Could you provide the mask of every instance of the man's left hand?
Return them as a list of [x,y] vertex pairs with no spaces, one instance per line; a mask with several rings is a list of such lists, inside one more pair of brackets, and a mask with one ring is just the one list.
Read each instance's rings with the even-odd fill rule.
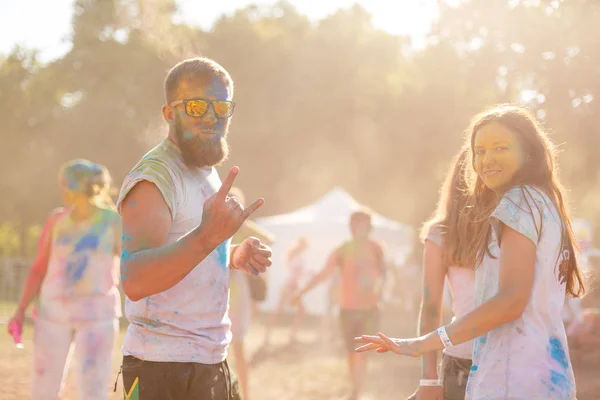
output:
[[271,260],[272,252],[270,247],[264,244],[258,239],[254,237],[247,237],[233,252],[231,262],[232,268],[241,270],[249,274],[256,275],[259,273],[265,272],[267,268],[271,266],[272,262]]

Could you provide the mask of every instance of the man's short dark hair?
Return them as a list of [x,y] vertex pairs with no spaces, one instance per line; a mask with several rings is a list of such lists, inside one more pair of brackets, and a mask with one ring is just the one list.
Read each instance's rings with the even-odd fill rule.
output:
[[233,96],[233,80],[227,71],[219,64],[213,60],[205,57],[196,57],[181,61],[173,67],[172,67],[165,78],[164,85],[165,98],[168,103],[179,99],[172,98],[174,93],[182,79],[188,77],[200,80],[207,83],[211,82],[214,78],[220,78],[229,91]]

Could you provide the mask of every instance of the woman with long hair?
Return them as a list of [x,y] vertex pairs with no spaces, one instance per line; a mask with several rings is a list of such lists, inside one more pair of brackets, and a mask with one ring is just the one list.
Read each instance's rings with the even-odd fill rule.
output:
[[[432,218],[424,224],[420,237],[424,240],[423,260],[422,297],[419,318],[419,334],[425,334],[437,328],[442,323],[444,284],[447,279],[452,301],[453,319],[459,318],[468,313],[473,307],[473,299],[475,274],[473,269],[462,265],[457,261],[459,253],[458,220],[467,203],[468,195],[468,186],[465,176],[465,169],[468,165],[469,149],[465,146],[455,158],[453,164],[441,188],[437,208]],[[419,387],[409,399],[430,400],[464,400],[467,379],[471,366],[472,340],[453,347],[445,349],[443,353],[441,373],[438,378],[437,352],[423,354],[422,359],[421,378]]]
[[72,344],[77,363],[76,378],[80,399],[108,399],[113,346],[118,329],[121,310],[118,283],[118,274],[121,238],[121,223],[109,194],[111,180],[107,169],[101,165],[78,159],[66,163],[60,170],[59,183],[65,206],[54,210],[45,224],[33,265],[29,273],[18,307],[9,324],[21,331],[26,309],[35,297],[39,295],[39,306],[34,328],[32,399],[55,399],[59,397],[70,362]]
[[476,116],[468,132],[472,166],[476,175],[472,178],[471,199],[464,218],[459,219],[459,262],[464,265],[476,265],[475,308],[471,312],[449,324],[418,338],[408,339],[391,339],[382,334],[357,338],[357,342],[364,343],[357,351],[379,350],[414,356],[454,346],[474,338],[473,363],[466,388],[466,399],[574,399],[577,393],[561,312],[566,294],[577,297],[584,293],[583,279],[578,266],[577,246],[564,197],[564,190],[558,178],[554,146],[546,133],[530,112],[519,106],[502,105]]

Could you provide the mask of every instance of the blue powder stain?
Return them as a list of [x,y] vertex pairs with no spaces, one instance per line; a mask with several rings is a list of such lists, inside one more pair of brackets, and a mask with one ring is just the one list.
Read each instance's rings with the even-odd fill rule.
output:
[[547,349],[550,355],[554,360],[558,362],[561,367],[566,371],[569,365],[569,361],[565,351],[560,340],[555,337],[551,337]]
[[551,379],[551,381],[555,388],[559,389],[562,392],[570,392],[571,388],[571,385],[569,381],[565,375],[557,372],[555,371],[550,371]]
[[83,372],[86,372],[88,368],[88,367],[92,367],[95,363],[93,358],[86,358],[86,359],[82,367]]
[[81,279],[88,264],[89,259],[87,253],[85,252],[97,250],[102,234],[108,229],[109,224],[105,222],[99,225],[95,225],[90,231],[80,238],[78,242],[74,246],[73,251],[70,256],[74,256],[72,260],[69,256],[66,267],[66,274],[71,282],[76,282]]
[[219,260],[219,264],[221,268],[226,269],[229,264],[229,246],[231,238],[222,243],[216,248]]
[[472,371],[474,372],[478,370],[478,366],[476,365],[472,365],[471,370]]
[[78,241],[79,242],[75,245],[74,252],[80,252],[86,250],[94,250],[97,248],[99,241],[99,237],[94,234],[90,233],[85,235]]
[[484,335],[478,338],[478,340],[480,344],[481,345],[485,345],[487,342],[487,335],[488,334]]
[[178,311],[174,311],[175,316],[176,315],[179,315],[179,312]]
[[131,253],[125,250],[122,251],[121,260],[121,266],[122,278],[120,279],[124,279],[126,278],[127,270],[125,263],[126,260],[131,257]]
[[68,259],[66,267],[66,273],[71,282],[78,282],[82,277],[84,272],[87,267],[89,259],[87,254],[83,253],[87,251],[95,251],[98,247],[100,240],[100,235],[106,230],[107,224],[103,224],[99,229],[93,229],[82,237],[75,245],[71,255],[75,256],[74,259]]
[[123,250],[121,257],[121,261],[125,261],[126,260],[132,256],[131,253],[125,250]]
[[133,205],[137,205],[137,202],[136,201],[132,201],[131,204]]
[[87,267],[88,263],[88,256],[84,254],[80,257],[73,260],[72,259],[67,262],[66,270],[66,274],[68,277],[70,282],[75,282],[79,281],[82,277],[84,272]]

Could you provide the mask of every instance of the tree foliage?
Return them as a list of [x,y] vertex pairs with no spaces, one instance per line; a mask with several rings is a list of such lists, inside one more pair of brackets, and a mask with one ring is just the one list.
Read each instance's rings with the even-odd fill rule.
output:
[[458,150],[470,118],[479,111],[498,102],[523,102],[536,111],[562,148],[561,167],[575,215],[600,219],[597,149],[600,145],[600,134],[596,122],[600,114],[600,25],[600,4],[591,0],[550,1],[471,0],[452,7],[440,0],[440,15],[429,35],[427,47],[421,50],[411,49],[409,40],[374,28],[369,14],[358,5],[343,9],[313,24],[285,0],[269,7],[251,5],[219,19],[210,31],[172,22],[176,8],[174,0],[77,0],[74,5],[72,48],[65,56],[47,64],[40,64],[34,50],[19,48],[0,58],[1,178],[0,220],[21,227],[23,238],[28,226],[42,223],[48,212],[60,202],[55,177],[62,162],[82,156],[109,166],[117,188],[127,172],[141,156],[166,135],[166,125],[161,121],[162,83],[167,69],[184,57],[201,54],[215,59],[229,70],[235,81],[236,114],[230,131],[231,157],[220,170],[235,164],[242,168],[238,183],[250,197],[263,196],[267,201],[262,215],[283,212],[308,203],[338,184],[348,189],[358,200],[395,219],[417,225],[433,211],[439,186],[453,154]]

